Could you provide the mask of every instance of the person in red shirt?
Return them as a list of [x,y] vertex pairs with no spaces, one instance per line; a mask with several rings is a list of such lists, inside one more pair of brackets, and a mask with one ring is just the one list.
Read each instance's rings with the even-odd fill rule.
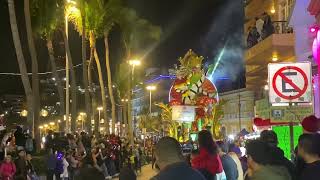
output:
[[222,163],[218,154],[216,142],[214,141],[210,132],[206,130],[201,130],[198,135],[199,149],[199,153],[197,156],[193,157],[191,161],[192,167],[198,170],[208,179],[214,179],[214,177],[218,174],[222,173],[223,171]]
[[6,155],[5,161],[1,164],[0,169],[1,179],[4,180],[12,180],[15,178],[13,178],[16,172],[16,167],[14,163],[12,162],[11,157],[9,154],[7,157]]

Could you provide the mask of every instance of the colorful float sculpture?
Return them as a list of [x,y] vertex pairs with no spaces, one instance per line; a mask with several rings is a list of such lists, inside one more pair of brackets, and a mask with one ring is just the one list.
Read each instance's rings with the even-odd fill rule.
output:
[[[211,127],[215,124],[214,119],[215,111],[215,107],[218,103],[218,95],[217,90],[215,86],[206,76],[207,73],[212,71],[210,68],[205,72],[202,66],[203,57],[196,54],[191,50],[189,50],[184,57],[179,59],[180,65],[176,70],[176,80],[174,81],[170,91],[169,105],[172,106],[179,105],[192,106],[196,106],[196,115],[195,120],[192,124],[192,131],[196,132],[197,131]],[[218,127],[214,127],[214,131]]]

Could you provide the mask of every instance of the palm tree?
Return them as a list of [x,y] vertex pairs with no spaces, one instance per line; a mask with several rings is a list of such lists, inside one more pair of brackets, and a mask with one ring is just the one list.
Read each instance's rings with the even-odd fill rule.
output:
[[[38,128],[34,127],[38,127],[40,114],[40,98],[39,85],[38,64],[37,54],[33,37],[32,26],[31,26],[30,5],[30,1],[28,0],[24,0],[24,12],[26,25],[27,37],[28,45],[32,63],[32,80],[33,100],[33,118],[32,131],[35,136],[34,136],[38,142],[40,141],[40,133],[38,133]],[[37,143],[39,149],[40,143]]]
[[21,78],[26,96],[27,106],[28,110],[28,114],[27,118],[28,122],[32,122],[33,120],[33,111],[34,113],[33,106],[33,94],[29,80],[25,60],[22,49],[17,24],[15,11],[14,0],[8,0],[9,17],[10,21],[11,31],[15,49],[18,63],[20,72],[21,74]]
[[60,117],[62,120],[65,113],[65,106],[64,91],[62,82],[57,70],[55,55],[53,47],[53,36],[56,31],[60,28],[61,24],[59,21],[59,19],[63,18],[64,7],[63,6],[63,0],[54,0],[50,1],[36,0],[31,1],[32,19],[32,24],[33,28],[42,38],[46,40],[46,44],[49,56],[52,73],[57,85],[57,89],[59,97],[60,105]]

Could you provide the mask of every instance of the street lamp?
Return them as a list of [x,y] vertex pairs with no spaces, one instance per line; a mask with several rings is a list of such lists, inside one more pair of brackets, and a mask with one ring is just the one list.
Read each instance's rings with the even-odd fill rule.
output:
[[22,110],[20,113],[20,114],[22,117],[26,117],[28,115],[28,111],[26,110]]
[[48,111],[44,109],[42,109],[40,113],[42,117],[47,117],[48,115]]
[[156,90],[156,86],[152,85],[150,85],[146,87],[147,91],[148,89],[150,93],[149,96],[149,113],[151,116],[152,110],[152,91]]
[[101,111],[103,110],[103,106],[102,108],[101,106],[97,108],[98,112],[98,116],[99,122],[97,125],[98,126],[98,130],[100,130],[99,127],[100,127],[101,117]]
[[133,135],[132,118],[132,112],[131,114],[132,109],[132,105],[131,100],[133,96],[133,93],[134,73],[135,66],[139,66],[141,63],[141,61],[137,59],[131,59],[133,60],[129,60],[128,62],[131,67],[131,76],[130,91],[128,99],[128,129],[130,144],[133,145]]

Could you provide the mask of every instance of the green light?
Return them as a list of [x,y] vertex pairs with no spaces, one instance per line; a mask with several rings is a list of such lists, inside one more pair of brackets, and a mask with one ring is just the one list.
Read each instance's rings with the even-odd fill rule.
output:
[[[290,146],[290,131],[289,126],[278,126],[276,127],[272,127],[272,130],[277,134],[278,140],[278,147],[284,151],[284,155],[289,159],[291,159]],[[298,143],[299,136],[303,133],[302,127],[300,126],[294,126],[294,147],[296,147]]]
[[197,134],[196,133],[192,133],[191,135],[190,133],[190,137],[193,142],[195,142],[197,137]]

